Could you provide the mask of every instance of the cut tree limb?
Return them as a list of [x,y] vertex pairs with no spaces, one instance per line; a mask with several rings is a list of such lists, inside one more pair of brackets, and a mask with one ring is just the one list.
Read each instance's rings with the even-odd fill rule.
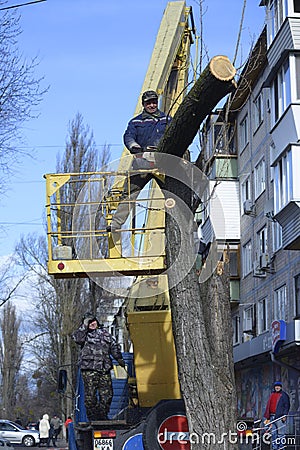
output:
[[180,157],[182,157],[188,147],[192,142],[206,116],[213,110],[221,99],[237,87],[234,78],[236,71],[227,56],[220,55],[213,57],[179,107],[159,144],[158,151]]
[[[193,235],[193,214],[186,214],[186,208],[182,208],[182,203],[192,210],[192,195],[189,173],[186,169],[180,171],[180,179],[176,175],[178,171],[178,164],[173,169],[170,158],[166,158],[168,165],[164,188],[175,200],[175,205],[172,210],[172,214],[166,214],[166,253],[167,267],[172,268],[168,275],[172,317],[173,333],[175,342],[180,385],[187,412],[190,435],[200,438],[191,442],[191,450],[236,450],[238,445],[228,439],[228,432],[236,430],[236,392],[234,374],[229,286],[228,271],[220,276],[213,268],[211,275],[204,283],[200,284],[194,265],[195,253]],[[158,150],[162,155],[167,154],[182,157],[196,135],[202,122],[211,112],[223,97],[236,88],[234,78],[236,71],[226,56],[217,56],[212,59],[178,109],[159,144]],[[180,264],[175,265],[181,248]],[[214,437],[211,441],[202,438],[206,436]],[[183,177],[187,173],[187,183]]]

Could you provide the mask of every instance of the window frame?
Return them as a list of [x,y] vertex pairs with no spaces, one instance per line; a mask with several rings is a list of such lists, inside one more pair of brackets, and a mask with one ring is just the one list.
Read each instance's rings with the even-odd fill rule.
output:
[[266,185],[266,167],[265,160],[263,157],[257,164],[254,169],[254,191],[255,199],[256,199],[265,191]]
[[249,142],[249,123],[248,112],[243,118],[240,123],[239,128],[240,132],[239,134],[239,138],[240,152],[242,152],[245,148]]
[[[243,333],[251,334],[249,332],[254,332],[255,335],[256,333],[256,309],[255,304],[250,304],[252,305],[245,305],[245,307],[243,313]],[[249,327],[248,325],[249,322]]]
[[276,163],[274,167],[274,183],[275,181],[274,190],[274,204],[275,214],[286,206],[290,201],[292,197],[293,193],[293,161],[291,148],[281,156],[281,157]]
[[250,200],[252,199],[251,184],[251,177],[249,174],[249,176],[245,178],[245,179],[241,184],[241,211],[243,211],[243,207],[244,203],[246,200]]
[[251,273],[253,269],[252,252],[252,243],[251,238],[248,242],[243,245],[242,252],[242,274],[243,278],[250,274]]
[[283,242],[282,241],[282,226],[278,223],[280,222],[273,221],[272,224],[273,248],[273,252],[279,251],[282,247]]
[[240,317],[238,314],[234,316],[232,318],[233,338],[233,345],[236,345],[240,343]]
[[294,277],[294,290],[295,296],[294,294],[295,303],[294,301],[295,307],[295,312],[296,318],[300,318],[300,273]]
[[286,321],[287,305],[287,288],[286,284],[285,284],[274,290],[273,311],[273,320],[282,320]]
[[273,125],[275,125],[282,116],[288,107],[291,103],[292,99],[292,94],[291,89],[292,85],[291,80],[291,72],[290,61],[289,56],[283,63],[277,72],[272,84],[271,88],[272,96],[271,95],[273,107],[272,109],[273,113],[272,118]]
[[253,128],[255,133],[257,129],[258,129],[263,122],[264,114],[263,95],[261,91],[254,100],[253,103]]
[[[293,0],[293,12],[296,14],[300,13],[300,0]],[[295,6],[296,1],[298,4],[297,6],[298,10],[296,10],[296,4]]]
[[268,254],[269,250],[268,249],[268,228],[266,224],[264,227],[260,229],[257,233],[257,255],[258,259],[262,254]]
[[288,14],[288,5],[287,0],[271,0],[268,7],[268,21],[269,25],[268,30],[269,46],[276,36]]
[[265,297],[259,300],[258,299],[257,312],[257,331],[258,335],[268,331],[269,324],[268,323],[268,299],[269,298]]

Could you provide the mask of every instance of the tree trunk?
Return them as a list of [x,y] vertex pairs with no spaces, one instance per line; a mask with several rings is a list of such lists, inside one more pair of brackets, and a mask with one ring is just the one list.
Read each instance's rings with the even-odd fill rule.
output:
[[[166,250],[169,279],[174,336],[176,348],[180,383],[186,406],[193,449],[234,449],[236,436],[228,434],[236,431],[236,399],[233,364],[229,285],[229,276],[225,273],[218,275],[214,270],[208,280],[200,284],[194,268],[195,253],[193,239],[193,215],[186,212],[186,205],[191,211],[193,186],[190,181],[193,177],[189,171],[179,180],[174,176],[166,176],[165,190],[175,199],[175,205],[166,215]],[[213,58],[177,111],[159,146],[159,152],[181,157],[196,134],[201,123],[219,101],[234,88],[233,78],[236,71],[225,56]],[[180,264],[175,264],[181,249]]]
[[0,345],[0,360],[1,384],[1,397],[2,401],[1,408],[2,408],[1,415],[2,418],[6,418],[15,414],[16,398],[16,382],[20,372],[20,368],[23,356],[20,338],[20,319],[17,318],[15,306],[8,302],[4,306],[0,321],[1,338]]
[[159,151],[176,156],[182,157],[184,153],[195,137],[201,124],[205,118],[216,106],[222,98],[236,88],[236,84],[234,78],[236,71],[226,56],[215,56],[201,74],[200,77],[186,96],[176,112],[172,121],[166,130],[159,144]]

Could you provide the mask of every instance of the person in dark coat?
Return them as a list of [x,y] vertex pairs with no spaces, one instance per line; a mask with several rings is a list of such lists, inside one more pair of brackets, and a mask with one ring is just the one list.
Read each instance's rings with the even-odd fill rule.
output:
[[111,356],[117,360],[120,366],[125,367],[125,363],[122,357],[120,345],[115,340],[112,335],[101,326],[97,318],[92,313],[87,313],[84,317],[82,323],[78,329],[73,333],[72,337],[77,344],[81,347],[78,364],[80,368],[84,384],[85,402],[86,411],[89,421],[107,420],[113,393],[111,375],[111,370],[113,366]]
[[282,390],[282,381],[276,381],[273,385],[273,390],[268,400],[265,411],[264,416],[266,420],[266,425],[271,426],[272,440],[272,449],[275,450],[282,448],[284,446],[286,427],[286,421],[290,408],[290,402],[289,395]]
[[55,446],[56,448],[56,435],[55,430],[53,424],[50,423],[49,435],[48,444],[46,445],[50,446],[51,444],[51,440],[54,448]]
[[[137,116],[133,118],[129,121],[123,137],[124,143],[127,148],[134,157],[132,165],[132,170],[145,169],[153,169],[155,166],[155,152],[158,144],[167,126],[171,121],[171,117],[167,115],[158,109],[158,94],[154,91],[150,90],[143,93],[142,98],[143,112]],[[130,177],[130,193],[127,178],[125,183],[121,201],[114,215],[110,225],[107,227],[107,231],[118,232],[127,219],[134,203],[140,192],[144,187],[154,176],[152,173],[144,173],[140,174],[135,174]],[[130,198],[130,203],[123,200]],[[159,178],[155,178],[158,182],[160,184]]]

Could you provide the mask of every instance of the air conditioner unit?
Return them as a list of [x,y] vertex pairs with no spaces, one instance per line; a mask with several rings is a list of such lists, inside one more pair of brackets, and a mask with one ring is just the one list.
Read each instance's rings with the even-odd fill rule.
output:
[[269,264],[269,255],[265,253],[261,254],[259,259],[260,263],[260,268],[263,269],[267,269]]
[[261,278],[265,278],[266,276],[266,272],[263,270],[262,269],[260,265],[260,260],[256,260],[254,263],[253,268],[253,276],[256,277]]
[[254,206],[251,200],[249,199],[248,199],[244,201],[243,206],[244,214],[249,215],[253,212],[253,210]]

